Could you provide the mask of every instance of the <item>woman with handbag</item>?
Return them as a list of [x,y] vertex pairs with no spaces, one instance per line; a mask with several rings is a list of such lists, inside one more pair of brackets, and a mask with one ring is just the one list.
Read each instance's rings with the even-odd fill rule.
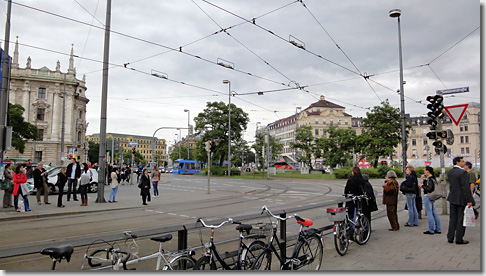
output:
[[416,205],[416,196],[418,187],[417,184],[417,179],[415,170],[412,165],[406,165],[406,176],[400,186],[400,190],[406,197],[406,201],[408,208],[409,218],[405,226],[411,227],[412,226],[418,226],[418,213]]
[[24,172],[24,168],[23,165],[18,165],[15,172],[13,175],[13,179],[14,187],[13,191],[14,199],[14,206],[18,213],[20,210],[18,206],[19,195],[21,195],[22,196],[26,212],[31,211],[29,207],[28,194],[21,186],[24,185],[28,185],[27,182],[27,176]]
[[[441,197],[440,189],[434,175],[433,168],[429,166],[425,168],[424,175],[421,176],[423,183],[418,183],[419,187],[423,188],[424,192],[424,203],[427,216],[428,219],[429,229],[423,233],[425,234],[431,235],[436,234],[441,234],[441,226],[439,217],[436,209],[434,205],[435,200]],[[437,198],[436,193],[439,197]]]
[[139,187],[141,189],[140,194],[142,197],[143,206],[144,205],[148,205],[146,202],[148,197],[150,197],[150,185],[151,187],[150,178],[147,169],[143,169],[142,175],[141,175],[138,188]]
[[91,176],[87,163],[82,163],[81,168],[81,176],[79,180],[79,187],[80,195],[82,200],[82,204],[79,206],[88,206],[88,201],[87,190],[89,183],[90,185],[90,180]]
[[4,189],[3,204],[3,208],[14,207],[12,203],[12,199],[13,183],[12,184],[13,179],[11,167],[11,163],[7,163],[5,167],[4,174],[4,184],[6,189]]

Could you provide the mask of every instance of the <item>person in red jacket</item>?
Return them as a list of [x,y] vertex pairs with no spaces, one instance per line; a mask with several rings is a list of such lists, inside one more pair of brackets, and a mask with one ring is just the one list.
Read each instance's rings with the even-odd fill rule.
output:
[[27,176],[24,172],[24,169],[22,165],[18,165],[15,172],[13,175],[14,189],[13,188],[14,201],[14,205],[17,212],[20,212],[20,209],[18,207],[18,199],[19,195],[22,195],[26,212],[31,211],[29,207],[29,203],[27,195],[27,193],[22,190],[21,185],[27,183]]

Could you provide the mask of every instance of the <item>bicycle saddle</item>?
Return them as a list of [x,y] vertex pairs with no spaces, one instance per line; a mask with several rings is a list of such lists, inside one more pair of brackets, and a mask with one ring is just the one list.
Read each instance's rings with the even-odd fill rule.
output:
[[241,224],[235,227],[236,230],[241,232],[246,231],[248,234],[251,229],[252,231],[252,225],[246,224]]
[[306,226],[308,227],[313,225],[313,221],[310,219],[305,218],[301,218],[297,220],[297,223],[301,225]]
[[159,242],[163,242],[170,241],[172,238],[172,234],[167,234],[163,235],[149,238],[151,239],[151,240]]
[[40,253],[43,255],[47,255],[59,261],[61,261],[64,257],[69,263],[72,254],[74,250],[73,246],[69,244],[65,244],[67,245],[62,245],[55,247],[50,247],[42,249]]

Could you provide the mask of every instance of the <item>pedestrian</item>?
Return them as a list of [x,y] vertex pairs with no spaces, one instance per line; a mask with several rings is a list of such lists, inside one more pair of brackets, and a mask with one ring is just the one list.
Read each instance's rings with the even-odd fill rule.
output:
[[35,189],[36,187],[36,196],[37,202],[40,206],[41,204],[41,193],[43,190],[44,198],[44,203],[47,204],[51,204],[48,200],[48,195],[49,191],[47,183],[47,173],[45,169],[43,167],[43,163],[39,163],[36,167],[37,168],[33,171],[34,185]]
[[410,227],[414,226],[418,226],[418,214],[416,204],[416,196],[418,187],[417,183],[417,179],[414,167],[410,164],[406,166],[406,175],[400,187],[402,192],[406,197],[406,203],[408,207],[409,218],[405,226]]
[[161,174],[160,172],[155,165],[152,167],[152,171],[150,175],[151,181],[152,181],[154,197],[159,197],[158,184],[159,180],[160,182]]
[[423,188],[424,192],[424,202],[426,214],[428,219],[429,229],[423,233],[426,234],[432,235],[435,234],[441,234],[441,226],[439,217],[436,209],[434,205],[435,200],[431,200],[428,196],[428,194],[433,192],[436,188],[438,184],[434,175],[433,167],[427,166],[429,167],[425,167],[424,173],[421,177],[424,183],[418,183],[419,187]]
[[26,164],[22,167],[24,167],[24,172],[26,173],[27,179],[29,179],[33,177],[32,174],[33,174],[33,170],[32,163],[31,159],[28,159]]
[[143,166],[140,162],[137,169],[137,182],[139,182],[140,177],[142,174],[143,170]]
[[73,158],[71,158],[70,161],[71,162],[67,167],[66,174],[68,178],[68,182],[67,201],[70,201],[71,193],[72,191],[73,199],[74,201],[78,201],[76,191],[78,179],[80,178],[81,174],[81,169],[79,163]]
[[115,199],[117,192],[119,183],[118,180],[118,175],[119,173],[117,168],[114,168],[111,174],[111,178],[112,180],[110,184],[111,190],[111,192],[109,198],[109,203],[116,202]]
[[91,161],[90,163],[88,160],[87,165],[88,163],[88,168],[91,169],[92,167]]
[[58,200],[57,207],[63,208],[66,206],[62,204],[62,199],[65,185],[68,180],[66,173],[66,168],[62,167],[57,175],[57,180],[56,185],[58,188],[59,193],[58,196]]
[[144,205],[148,205],[146,202],[148,197],[150,196],[150,177],[149,177],[147,169],[143,169],[140,179],[138,187],[141,189],[140,194],[142,197],[143,206]]
[[[476,192],[476,183],[477,181],[475,173],[472,170],[472,163],[466,160],[464,169],[468,172],[470,187],[471,192],[474,199],[474,195]],[[476,220],[479,216],[479,212],[477,208],[473,208],[475,214],[475,218]]]
[[98,163],[94,163],[92,167],[94,168],[92,169],[96,169],[94,170],[98,171],[99,167]]
[[387,216],[391,226],[392,227],[387,230],[392,231],[398,231],[400,227],[399,227],[397,210],[398,196],[399,188],[397,180],[396,182],[397,174],[392,170],[387,172],[385,179],[386,179],[384,186],[382,184],[383,190],[383,202],[386,206],[387,212]]
[[18,165],[15,172],[13,175],[14,188],[12,193],[14,196],[14,206],[18,213],[19,211],[20,213],[20,209],[18,205],[19,195],[21,195],[23,199],[25,210],[27,212],[32,210],[29,208],[28,193],[20,186],[25,185],[26,185],[27,181],[27,176],[24,172],[24,168],[23,165]]
[[91,173],[89,170],[87,163],[82,163],[81,166],[81,176],[79,182],[79,190],[82,202],[83,203],[79,206],[87,206],[88,204],[87,190],[89,185],[91,181]]
[[5,190],[4,188],[3,204],[3,208],[14,207],[12,203],[12,199],[13,183],[13,174],[11,169],[11,165],[12,164],[8,163],[5,165],[4,174],[4,182],[8,183],[8,188],[7,186]]
[[470,242],[463,239],[465,232],[465,228],[463,224],[464,211],[466,206],[472,207],[475,203],[470,190],[469,179],[468,173],[463,168],[465,164],[463,157],[458,156],[453,159],[453,168],[447,172],[449,183],[449,194],[447,198],[450,204],[449,220],[449,224],[447,236],[448,243],[453,243],[456,238],[456,244],[467,244]]
[[[363,195],[364,193],[364,180],[360,171],[359,167],[356,166],[352,168],[352,176],[348,180],[345,187],[344,192],[345,196],[346,195],[350,194],[354,196]],[[346,201],[346,206],[348,210],[348,215],[354,222],[355,218],[355,213],[356,215],[355,209],[357,206],[354,201]],[[353,227],[348,230],[348,236],[353,238]],[[362,205],[363,206],[366,199],[361,199]]]
[[125,172],[128,185],[129,184],[130,184],[131,173],[131,169],[129,165],[126,165],[126,169]]
[[367,174],[362,174],[362,176],[365,182],[364,183],[364,188],[365,194],[367,197],[366,203],[363,207],[363,214],[368,218],[370,226],[370,231],[371,229],[371,212],[377,211],[378,210],[378,206],[377,206],[375,194],[372,186],[370,182],[369,183],[369,178]]

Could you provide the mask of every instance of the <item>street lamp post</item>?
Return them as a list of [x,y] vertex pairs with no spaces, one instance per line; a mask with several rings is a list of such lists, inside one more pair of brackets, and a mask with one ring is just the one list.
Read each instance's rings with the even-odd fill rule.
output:
[[187,151],[187,157],[188,161],[190,159],[189,148],[190,148],[189,145],[189,137],[192,133],[191,134],[190,118],[190,110],[186,109],[183,109],[185,110],[183,111],[188,113],[188,130]]
[[228,116],[228,176],[230,176],[231,166],[231,82],[228,80],[223,80],[224,85],[225,84],[228,84],[229,88],[229,97]]
[[[296,107],[295,118],[295,127],[294,138],[294,142],[296,141],[297,131],[298,126],[297,122],[298,118],[298,110],[301,110],[301,107]],[[297,149],[295,149],[294,152],[294,159],[297,160],[297,155],[296,153]]]
[[402,143],[402,169],[405,173],[407,162],[407,139],[406,135],[405,112],[404,88],[403,73],[402,53],[401,38],[401,32],[400,23],[401,9],[394,9],[389,12],[389,16],[393,18],[398,18],[398,27],[399,49],[399,55],[400,77],[400,89],[401,111],[401,121]]

